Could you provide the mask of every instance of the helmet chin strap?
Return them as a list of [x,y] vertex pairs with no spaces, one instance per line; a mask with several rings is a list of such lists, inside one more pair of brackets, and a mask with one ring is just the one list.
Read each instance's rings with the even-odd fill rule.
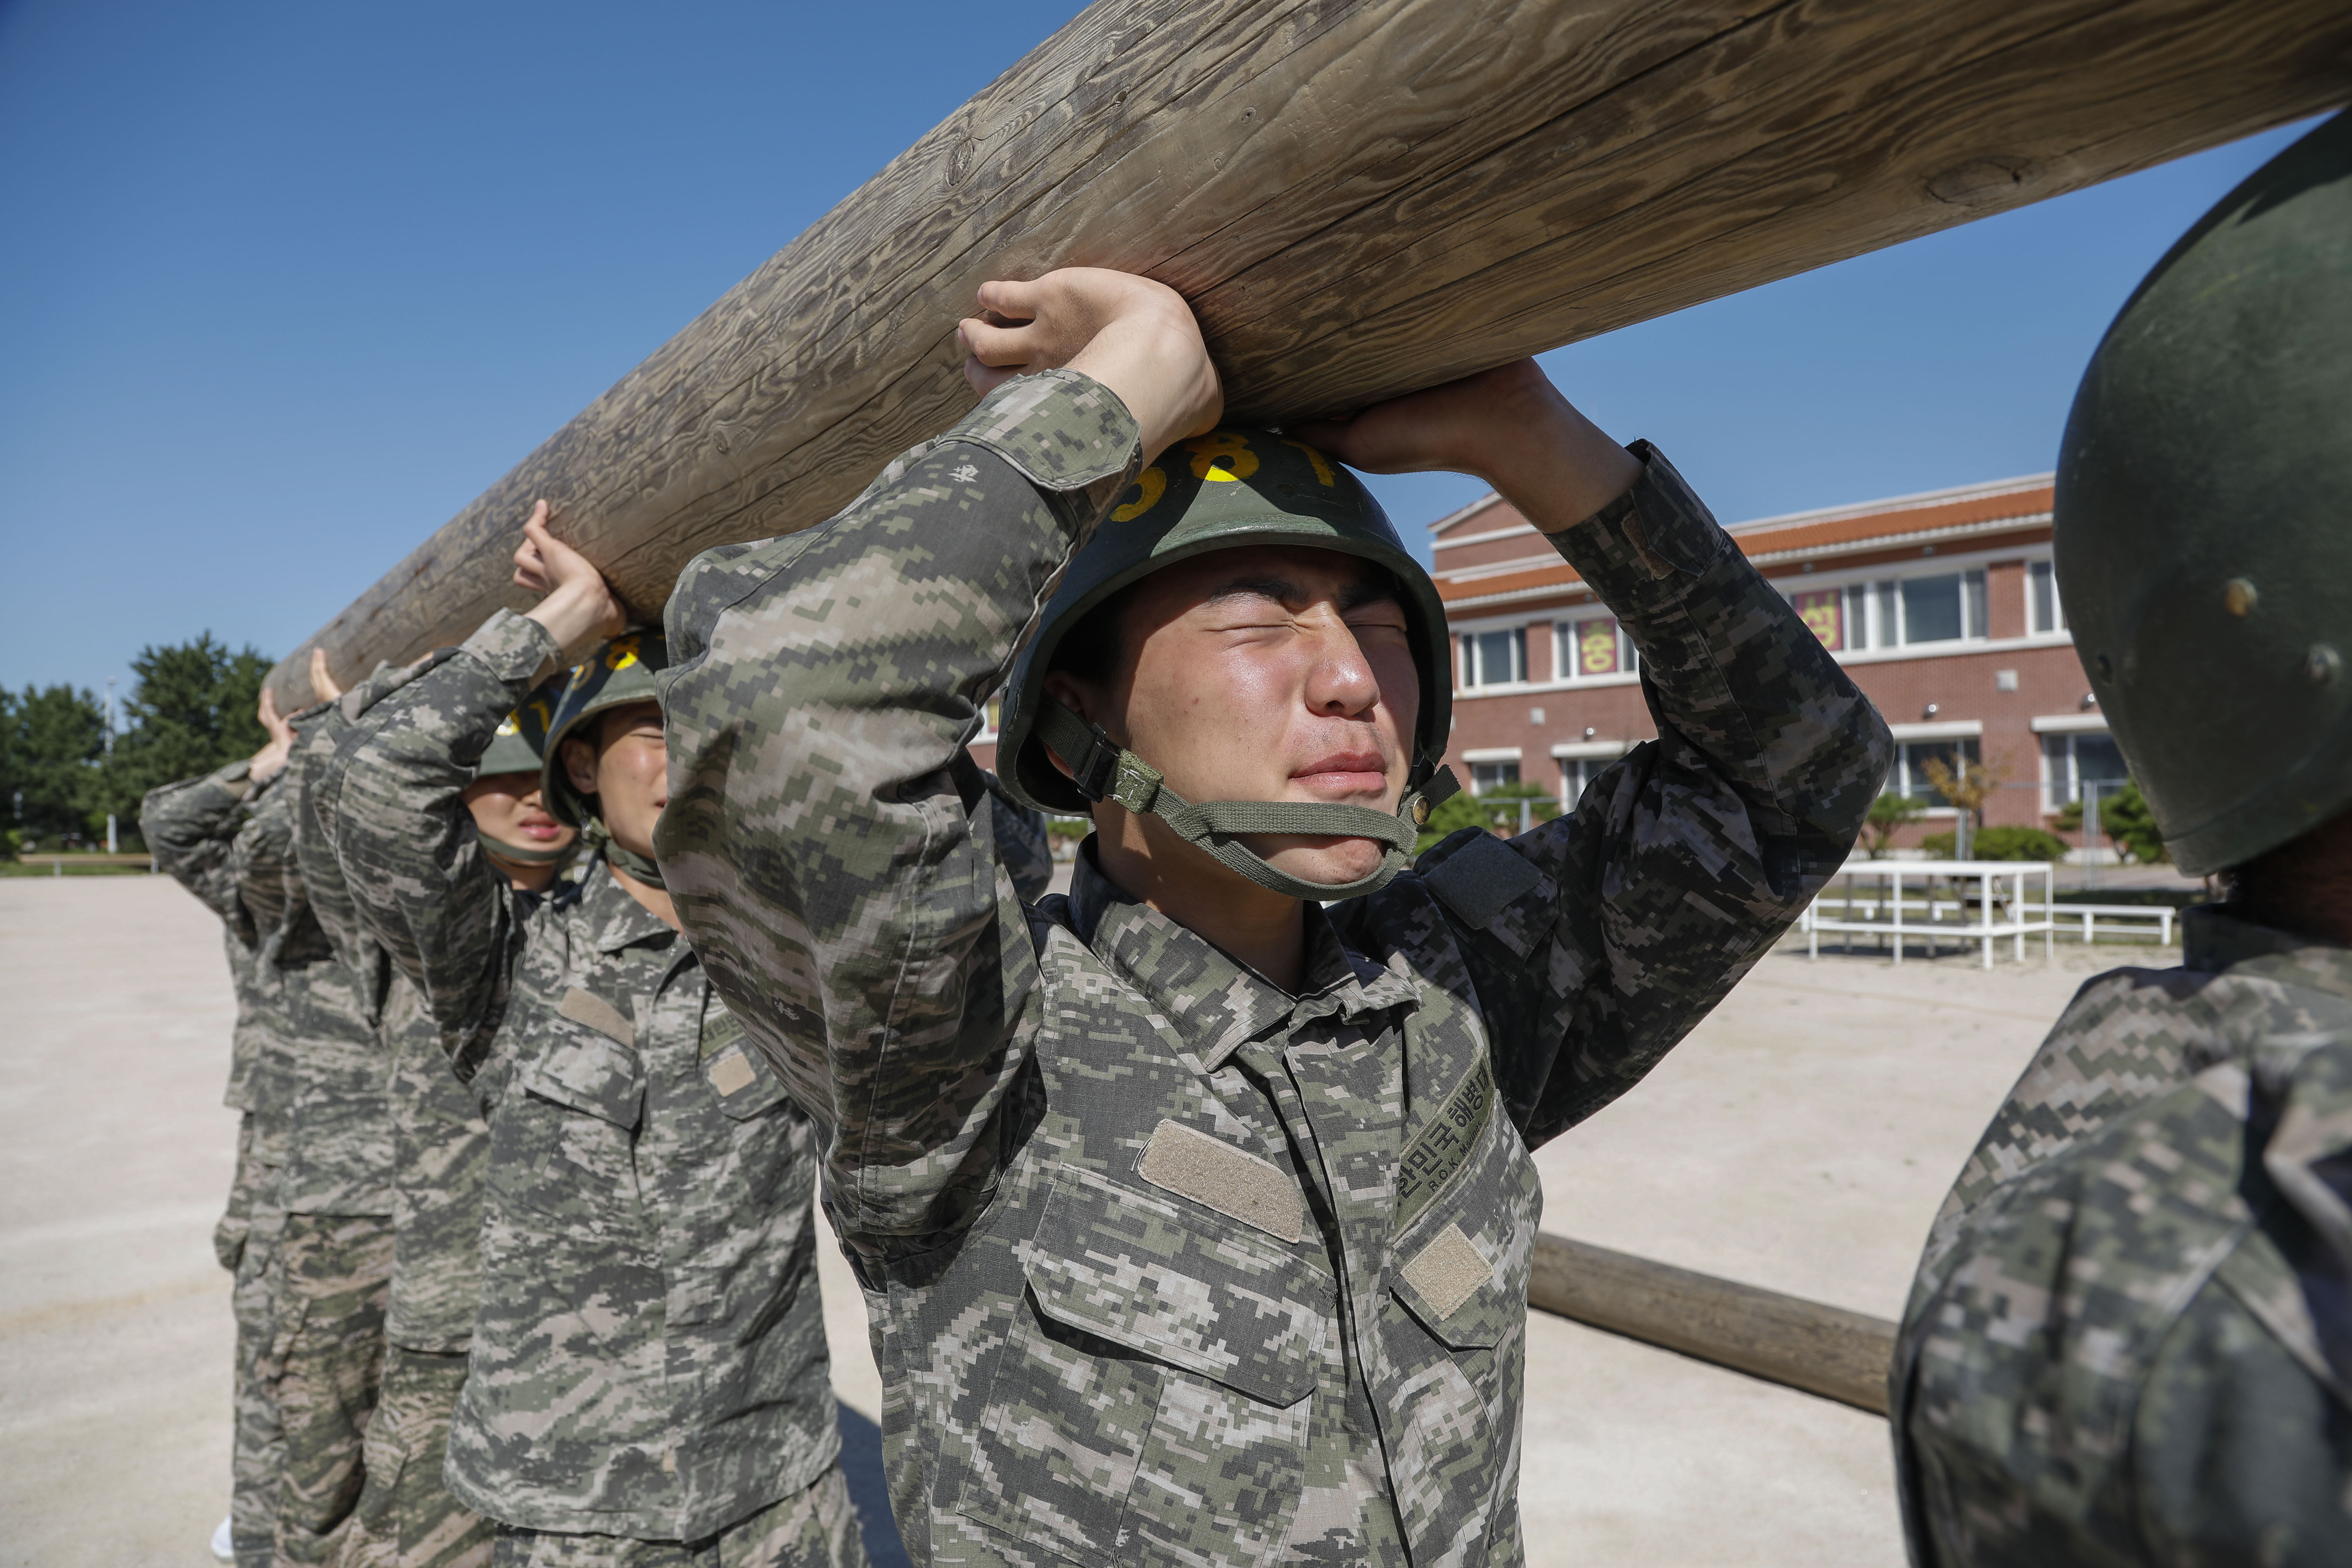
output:
[[520,845],[485,834],[480,834],[487,856],[495,860],[523,867],[535,867],[562,861],[572,854],[574,846],[570,843],[560,848],[547,848]]
[[601,816],[590,815],[583,832],[583,842],[592,853],[598,854],[610,865],[626,872],[636,880],[657,889],[667,889],[657,861],[629,850],[614,840]]
[[[1165,784],[1163,775],[1056,700],[1041,702],[1035,728],[1038,737],[1071,765],[1074,786],[1089,801],[1112,800],[1129,811],[1158,816],[1181,837],[1228,868],[1274,891],[1297,899],[1334,901],[1377,892],[1409,865],[1419,827],[1433,807],[1459,790],[1450,770],[1441,767],[1421,786],[1408,791],[1395,814],[1339,802],[1216,801],[1192,804]],[[1281,870],[1238,841],[1239,836],[1262,834],[1371,838],[1386,846],[1380,867],[1367,876],[1344,883],[1315,883]]]

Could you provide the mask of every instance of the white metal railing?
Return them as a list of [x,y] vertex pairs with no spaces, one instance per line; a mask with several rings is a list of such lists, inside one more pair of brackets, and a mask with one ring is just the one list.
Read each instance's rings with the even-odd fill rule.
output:
[[[1807,936],[1809,958],[1818,959],[1820,933],[1865,934],[1891,941],[1894,962],[1900,963],[1911,941],[1925,941],[1931,957],[1941,942],[1978,942],[1985,969],[1992,967],[1992,942],[2005,937],[2013,942],[2013,959],[2023,961],[2025,937],[2037,932],[2044,936],[2046,957],[2053,952],[2054,869],[2050,862],[1875,860],[1849,860],[1832,879],[1843,879],[1843,898],[1825,890],[1801,917],[1800,928]],[[1854,879],[1866,879],[1890,884],[1885,892],[1868,903],[1864,919],[1854,919]],[[1976,920],[1969,921],[1966,883],[1975,883]],[[2027,902],[2027,883],[2039,878],[2039,905]],[[1935,885],[1939,879],[1954,885],[1949,898],[1938,900]],[[1906,895],[1905,884],[1916,879],[1922,884],[1917,900]],[[1822,914],[1822,902],[1838,901],[1840,918]],[[1906,911],[1921,907],[1927,919],[1906,922]],[[1954,914],[1950,922],[1940,918],[1946,907]]]
[[[2034,917],[2048,916],[2060,933],[2079,932],[2081,942],[2091,944],[2105,936],[2153,939],[2158,945],[2171,945],[2179,910],[2169,905],[2064,904],[2023,906]],[[1893,909],[1888,895],[1848,892],[1826,892],[1814,903],[1816,910],[1834,906],[1843,918],[1874,923],[1870,929],[1888,929],[1882,914]],[[1965,921],[1968,900],[1958,896],[1937,900],[1931,890],[1927,898],[1904,898],[1903,908],[1906,917],[1916,911],[1925,917],[1920,926],[1935,925],[1949,910],[1956,920]],[[1946,922],[1938,930],[1949,933],[1956,928]]]

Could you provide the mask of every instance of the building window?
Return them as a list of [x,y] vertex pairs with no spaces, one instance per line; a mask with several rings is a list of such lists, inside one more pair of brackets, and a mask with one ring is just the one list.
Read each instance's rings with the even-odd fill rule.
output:
[[1832,651],[1874,649],[1987,637],[1986,578],[1981,569],[1800,590],[1785,580],[1779,584],[1808,627]]
[[2096,784],[2105,799],[2130,777],[2112,734],[2092,731],[2044,735],[2042,739],[2044,789],[2043,810],[2054,813],[2081,799],[2084,784]]
[[1974,738],[1903,742],[1897,746],[1895,761],[1885,784],[1885,792],[1917,798],[1932,808],[1947,808],[1951,805],[1928,781],[1926,765],[1931,758],[1963,775],[1979,763],[1979,742]]
[[1527,649],[1525,627],[1464,635],[1459,637],[1463,687],[1473,688],[1518,682],[1526,680]]
[[1518,784],[1520,776],[1520,764],[1515,761],[1506,762],[1483,762],[1471,763],[1473,795],[1483,795],[1498,787]]
[[1556,632],[1557,643],[1555,667],[1565,679],[1579,680],[1635,673],[1639,668],[1638,654],[1632,640],[1616,619],[1608,616],[1596,616],[1559,623]]
[[2042,560],[2029,563],[2027,568],[2028,614],[2029,632],[2033,635],[2063,633],[2068,629],[2063,608],[2059,597],[2054,574],[2054,561]]
[[1560,774],[1559,795],[1560,807],[1564,813],[1573,812],[1587,788],[1608,768],[1613,765],[1618,758],[1565,758],[1559,760]]

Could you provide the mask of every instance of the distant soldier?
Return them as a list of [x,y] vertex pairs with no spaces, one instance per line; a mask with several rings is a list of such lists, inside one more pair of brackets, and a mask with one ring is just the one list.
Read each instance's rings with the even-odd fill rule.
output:
[[[181,793],[150,798],[160,840],[187,843],[202,836],[202,825],[243,805],[248,816],[233,838],[226,877],[256,937],[251,973],[265,1026],[255,1034],[257,1173],[268,1172],[272,1192],[257,1194],[238,1293],[256,1345],[245,1375],[232,1538],[241,1565],[326,1563],[340,1549],[364,1481],[363,1437],[378,1395],[392,1243],[390,1175],[392,1140],[379,1025],[386,973],[352,968],[336,955],[310,904],[294,859],[300,779],[279,771],[242,803],[233,799],[239,783],[252,788],[253,763],[240,781],[229,768]],[[296,714],[264,753],[278,769],[321,710]],[[266,1270],[245,1289],[257,1262]]]
[[[1656,453],[1611,443],[1525,363],[1296,433],[1214,427],[1222,399],[1192,313],[1171,290],[1124,274],[1080,268],[981,290],[991,319],[963,323],[984,402],[942,437],[912,449],[824,527],[698,558],[672,597],[666,698],[676,796],[658,833],[666,877],[716,985],[823,1127],[825,1204],[859,1270],[882,1367],[893,1508],[919,1562],[966,1564],[1516,1563],[1526,1292],[1541,1195],[1529,1151],[1624,1093],[1734,984],[1842,863],[1886,767],[1888,731],[1834,661]],[[1570,816],[1510,842],[1465,830],[1407,867],[1425,805],[1441,797],[1452,668],[1443,605],[1376,503],[1327,453],[1373,468],[1457,468],[1492,479],[1623,617],[1662,734],[1603,774]],[[1026,900],[1009,875],[987,784],[961,749],[1002,685],[1003,780],[1033,805],[1094,815],[1067,898]]]
[[[547,533],[543,505],[528,524],[517,580],[547,596],[526,617],[499,611],[467,643],[357,697],[317,783],[317,808],[362,924],[421,992],[444,1053],[482,1107],[488,1128],[479,1305],[444,1472],[451,1494],[499,1524],[494,1562],[582,1568],[859,1568],[865,1554],[843,1474],[813,1247],[814,1131],[709,987],[693,949],[678,935],[651,838],[667,794],[654,673],[663,660],[658,634],[625,633],[619,606],[593,565]],[[593,853],[582,879],[535,900],[516,895],[509,850],[470,821],[467,798],[504,721],[552,669],[577,663],[545,742],[541,799],[555,820],[582,830]]]
[[2181,968],[2114,970],[2084,986],[1991,1124],[1937,1218],[1915,1285],[1892,1376],[1893,1427],[1912,1561],[1923,1568],[2029,1568],[2063,1564],[2352,1564],[2352,117],[2338,117],[2283,153],[2218,205],[2144,280],[2098,348],[2068,419],[2056,487],[2056,572],[2091,687],[2182,871],[2221,876],[2228,901],[2186,911]]
[[263,1561],[274,1534],[274,1503],[283,1439],[263,1358],[269,1321],[268,1287],[284,1215],[277,1201],[287,1133],[283,1084],[268,1076],[273,1052],[283,1050],[284,1016],[276,987],[263,985],[257,969],[268,911],[247,903],[238,874],[236,839],[249,826],[252,809],[286,767],[294,735],[265,689],[258,717],[269,739],[253,757],[204,776],[158,787],[142,803],[141,830],[157,864],[220,917],[236,1005],[226,1103],[240,1112],[236,1171],[226,1211],[214,1234],[219,1263],[235,1276],[232,1301],[236,1327],[232,1513],[213,1544],[215,1555],[233,1560],[238,1535],[256,1544],[246,1563]]
[[[366,1482],[341,1561],[343,1568],[478,1568],[491,1559],[493,1527],[453,1497],[442,1479],[448,1434],[465,1378],[480,1284],[480,1237],[488,1134],[472,1094],[452,1071],[435,1022],[413,980],[388,963],[389,990],[382,1013],[394,1131],[394,1249],[381,1399],[366,1433]],[[560,677],[533,692],[499,727],[462,794],[484,855],[528,910],[551,891],[579,836],[547,812],[541,797],[542,746],[562,689]],[[321,921],[348,962],[366,968],[384,960],[362,921],[316,810],[302,813],[296,837],[301,872]],[[388,668],[363,681],[317,721],[296,760],[312,797],[358,715],[415,673]],[[322,654],[313,652],[313,689],[330,689]]]

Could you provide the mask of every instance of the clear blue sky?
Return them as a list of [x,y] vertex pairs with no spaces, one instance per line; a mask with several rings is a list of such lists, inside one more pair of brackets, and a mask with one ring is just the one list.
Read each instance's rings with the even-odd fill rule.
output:
[[[142,645],[213,633],[278,655],[310,631],[706,305],[1075,12],[1070,0],[854,5],[672,0],[667,4],[158,4],[149,0],[0,0],[0,556],[11,591],[0,634],[0,683],[104,684]],[[2045,469],[2083,362],[2133,283],[2196,215],[2288,138],[2281,132],[1635,328],[1550,355],[1554,376],[1613,435],[1659,441],[1727,521]],[[1434,477],[1379,484],[1407,533],[1476,492],[1467,481]]]

